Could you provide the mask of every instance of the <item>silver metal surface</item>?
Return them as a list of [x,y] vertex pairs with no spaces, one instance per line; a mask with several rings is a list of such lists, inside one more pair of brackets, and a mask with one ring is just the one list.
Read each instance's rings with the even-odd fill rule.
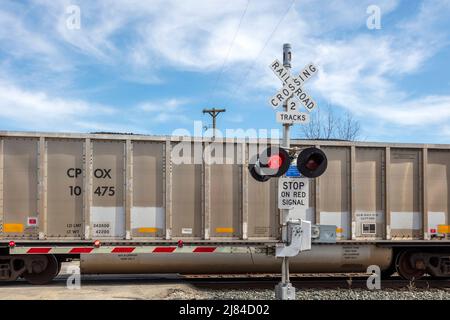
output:
[[[282,259],[277,259],[273,256],[251,250],[247,253],[240,253],[236,254],[224,253],[190,254],[176,253],[168,254],[164,253],[152,254],[122,254],[118,255],[104,254],[95,254],[81,255],[81,267],[82,273],[90,274],[103,273],[115,273],[119,274],[126,273],[170,273],[193,274],[216,274],[223,273],[227,274],[256,273],[280,273],[282,263]],[[383,270],[390,266],[392,259],[392,249],[387,247],[378,247],[374,245],[358,244],[351,241],[345,244],[328,244],[312,245],[312,250],[300,252],[297,256],[290,258],[289,268],[291,273],[366,272],[369,265],[378,265]]]
[[[160,239],[176,241],[181,238],[187,240],[207,240],[222,242],[232,238],[250,241],[259,240],[267,242],[279,238],[279,211],[276,206],[277,182],[273,179],[266,183],[258,183],[248,175],[246,165],[238,164],[231,179],[227,172],[223,187],[215,177],[215,188],[227,188],[223,195],[211,197],[209,213],[215,228],[233,228],[233,232],[213,234],[204,230],[207,221],[201,199],[204,189],[202,177],[203,164],[174,165],[171,160],[171,147],[177,144],[175,137],[156,137],[121,135],[99,135],[16,133],[3,133],[0,137],[2,148],[0,159],[1,176],[0,211],[4,213],[0,222],[4,240],[39,240],[39,236],[54,241],[76,239],[95,240],[91,228],[91,212],[93,205],[94,182],[93,171],[98,168],[94,164],[99,158],[93,154],[93,147],[101,141],[106,144],[126,146],[120,156],[136,160],[138,144],[142,143],[141,151],[155,159],[136,167],[132,161],[123,166],[124,173],[122,181],[117,181],[117,191],[124,190],[127,209],[139,206],[161,207],[165,216],[165,225],[158,234],[131,235],[132,241]],[[402,241],[429,240],[437,224],[450,225],[450,146],[338,142],[332,141],[293,141],[292,146],[311,145],[320,146],[337,164],[329,168],[334,177],[320,177],[312,184],[311,213],[315,218],[314,224],[327,224],[326,215],[340,216],[340,212],[348,211],[342,222],[347,228],[348,239],[342,238],[338,241],[385,240]],[[360,226],[355,216],[356,212],[369,213],[379,212],[382,218],[377,223],[377,231],[375,236],[360,234]],[[398,222],[399,217],[405,221],[414,219],[417,230],[392,228],[392,214]],[[256,145],[240,140],[239,148],[245,149],[244,162],[248,162]],[[81,223],[79,235],[69,237],[65,233],[63,225]],[[78,179],[67,179],[67,169],[75,164],[83,171]],[[70,182],[82,188],[79,198],[67,198]],[[26,227],[26,219],[37,215],[40,210],[39,228]],[[224,196],[233,198],[233,206],[221,206]],[[124,223],[123,237],[116,237],[115,241],[126,240],[128,228]],[[146,199],[143,205],[130,200],[141,196]],[[192,234],[182,234],[182,228],[192,228]],[[14,232],[16,224],[21,224],[23,232]],[[399,159],[410,154],[414,159]],[[140,180],[153,182],[140,185]],[[47,212],[47,227],[44,211],[45,207]],[[332,203],[325,199],[336,198]],[[154,160],[161,164],[152,166]],[[124,203],[121,196],[117,203]],[[434,243],[445,240],[433,239]],[[220,221],[219,215],[227,218]],[[146,167],[152,172],[144,172]],[[204,143],[212,142],[205,138]]]

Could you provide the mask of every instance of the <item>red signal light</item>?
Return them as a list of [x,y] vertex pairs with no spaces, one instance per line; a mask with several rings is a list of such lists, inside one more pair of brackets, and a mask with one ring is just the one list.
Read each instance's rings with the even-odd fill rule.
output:
[[327,167],[327,158],[324,152],[320,149],[314,147],[310,147],[305,149],[301,151],[297,158],[297,166],[298,170],[304,177],[311,178],[316,178],[323,174]]
[[270,157],[268,161],[268,167],[271,169],[276,169],[280,168],[283,162],[283,161],[282,157],[278,154],[277,154],[270,156]]
[[288,152],[284,149],[277,146],[272,146],[274,147],[269,147],[259,155],[255,156],[250,160],[249,169],[251,176],[256,180],[262,182],[268,181],[272,177],[279,177],[286,173],[290,165],[291,159]]
[[9,247],[12,248],[14,248],[16,244],[15,245],[15,241],[10,241],[9,243]]
[[306,168],[310,170],[316,170],[318,168],[318,164],[312,159],[310,159],[305,165]]

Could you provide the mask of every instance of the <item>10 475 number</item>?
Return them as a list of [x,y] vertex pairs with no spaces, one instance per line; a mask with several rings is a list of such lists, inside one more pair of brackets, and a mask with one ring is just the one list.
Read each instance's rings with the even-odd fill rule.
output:
[[[115,187],[113,186],[99,186],[95,189],[94,194],[98,196],[111,196],[111,197],[115,195]],[[69,186],[69,192],[71,196],[79,196],[82,194],[82,190],[80,186]]]

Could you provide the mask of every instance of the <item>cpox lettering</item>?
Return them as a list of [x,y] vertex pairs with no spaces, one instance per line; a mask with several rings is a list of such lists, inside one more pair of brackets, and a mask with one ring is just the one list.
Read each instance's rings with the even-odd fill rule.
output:
[[80,168],[69,168],[67,171],[67,176],[71,178],[76,178],[82,174],[82,169]]
[[94,173],[95,178],[100,178],[107,179],[105,178],[112,179],[111,174],[111,169],[96,169],[95,168]]
[[[112,179],[111,173],[112,169],[110,169],[96,168],[93,173],[94,177],[100,179],[100,178],[107,179]],[[66,173],[69,178],[77,178],[82,175],[83,171],[81,168],[71,168],[67,169]]]

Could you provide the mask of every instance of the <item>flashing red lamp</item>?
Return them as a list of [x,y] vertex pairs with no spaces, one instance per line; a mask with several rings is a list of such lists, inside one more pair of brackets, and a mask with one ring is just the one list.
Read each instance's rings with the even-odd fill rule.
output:
[[263,152],[259,155],[250,160],[249,169],[251,176],[256,180],[260,182],[268,181],[272,177],[279,177],[286,173],[289,168],[291,162],[291,158],[286,150],[282,148],[278,147],[269,147]]

